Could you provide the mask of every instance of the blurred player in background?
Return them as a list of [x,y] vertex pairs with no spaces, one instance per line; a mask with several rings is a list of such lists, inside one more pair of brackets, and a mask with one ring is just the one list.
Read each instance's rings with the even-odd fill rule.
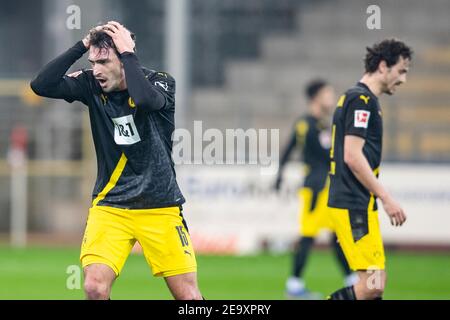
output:
[[[380,199],[392,225],[400,226],[406,221],[406,215],[400,206],[380,183],[378,179],[382,150],[382,112],[377,98],[384,93],[391,95],[395,93],[397,87],[405,82],[412,54],[411,49],[403,42],[393,39],[387,39],[367,49],[365,60],[365,73],[359,82],[340,97],[334,114],[332,130],[332,147],[330,151],[331,162],[329,199],[328,204],[331,208],[331,214],[338,239],[352,270],[358,271],[360,280],[356,285],[343,288],[331,294],[330,299],[381,299],[386,282],[384,250],[379,225],[376,198]],[[373,269],[377,271],[366,272]]]
[[[197,285],[196,260],[186,225],[181,212],[184,198],[177,184],[173,161],[171,157],[172,145],[171,136],[174,130],[175,94],[175,80],[165,72],[156,72],[142,67],[135,53],[134,35],[119,23],[112,21],[92,29],[86,37],[45,66],[30,85],[37,95],[69,101],[80,101],[88,106],[94,143],[97,157],[98,173],[81,250],[80,258],[85,274],[84,290],[88,299],[109,299],[113,282],[119,275],[136,240],[142,246],[145,257],[154,275],[163,277],[175,299],[202,299]],[[88,51],[92,69],[65,75],[68,69]]]
[[[303,186],[298,193],[301,202],[300,221],[300,238],[295,248],[291,275],[286,284],[286,293],[289,298],[310,299],[319,299],[321,295],[309,291],[306,287],[302,275],[315,238],[322,229],[333,230],[329,216],[329,210],[327,206],[328,194],[329,153],[331,140],[330,124],[332,111],[335,105],[335,95],[334,90],[326,81],[318,79],[309,83],[306,88],[306,94],[308,101],[308,113],[297,120],[290,140],[281,158],[275,189],[279,190],[282,182],[283,170],[292,152],[297,148],[301,153],[301,157],[306,167],[306,171]],[[344,273],[346,286],[353,285],[357,280],[357,276],[351,272],[340,247],[336,241],[336,237],[333,233],[333,248]]]

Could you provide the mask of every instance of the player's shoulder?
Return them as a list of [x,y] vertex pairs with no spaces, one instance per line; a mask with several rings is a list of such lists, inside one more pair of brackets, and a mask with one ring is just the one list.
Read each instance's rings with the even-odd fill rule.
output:
[[147,79],[152,80],[161,80],[169,82],[175,82],[175,80],[171,74],[167,73],[168,72],[154,70],[143,67],[143,72]]
[[85,88],[90,88],[91,91],[95,93],[101,92],[101,89],[93,74],[93,70],[91,69],[81,69],[79,70],[65,75],[65,77],[73,79],[75,79],[81,84],[85,86]]
[[144,74],[149,81],[155,86],[157,86],[162,89],[167,93],[170,94],[175,94],[175,80],[169,73],[162,71],[157,71],[145,68],[143,68],[143,70]]
[[84,79],[88,80],[93,77],[93,73],[92,69],[81,69],[76,71],[65,75],[66,77],[79,79]]
[[377,98],[371,93],[369,89],[362,85],[358,84],[350,88],[349,88],[341,98],[342,100],[341,104],[344,106],[349,105],[355,105],[363,107],[365,106],[370,107],[376,106]]
[[306,114],[300,116],[296,119],[294,127],[295,127],[295,131],[299,134],[304,135],[314,124],[310,115]]

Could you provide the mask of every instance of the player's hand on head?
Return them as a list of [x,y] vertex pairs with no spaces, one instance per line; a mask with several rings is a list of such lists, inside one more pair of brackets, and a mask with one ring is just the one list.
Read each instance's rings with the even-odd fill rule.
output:
[[103,31],[110,36],[113,40],[118,52],[121,54],[125,52],[133,52],[135,45],[134,41],[131,36],[131,32],[124,27],[124,26],[119,23],[115,21],[110,21],[103,26]]
[[97,26],[95,27],[90,29],[88,33],[86,35],[82,40],[83,43],[86,48],[87,49],[91,48],[90,47],[91,34],[95,31],[99,31],[103,29],[103,26]]
[[393,198],[389,197],[388,197],[382,201],[384,209],[389,217],[390,219],[391,225],[396,226],[401,226],[406,220],[406,215],[404,211],[400,206]]

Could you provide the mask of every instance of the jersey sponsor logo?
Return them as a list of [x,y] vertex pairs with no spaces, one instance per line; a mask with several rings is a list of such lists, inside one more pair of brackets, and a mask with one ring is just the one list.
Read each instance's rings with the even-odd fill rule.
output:
[[369,116],[370,118],[370,112],[365,110],[355,110],[354,125],[354,127],[359,128],[368,128]]
[[130,145],[141,141],[139,134],[135,125],[134,120],[132,115],[122,116],[124,117],[115,118],[111,118],[115,126],[114,137],[114,141],[119,145]]
[[156,81],[154,84],[161,87],[162,88],[167,92],[169,88],[167,82],[161,81]]

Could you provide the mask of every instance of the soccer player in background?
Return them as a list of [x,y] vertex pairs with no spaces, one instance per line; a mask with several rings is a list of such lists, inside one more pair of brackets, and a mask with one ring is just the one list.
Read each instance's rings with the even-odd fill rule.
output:
[[[302,275],[315,238],[322,229],[333,230],[329,216],[329,210],[327,206],[328,192],[329,153],[331,140],[331,133],[330,128],[332,111],[335,105],[335,95],[333,87],[323,80],[317,79],[308,84],[305,91],[308,102],[308,113],[301,117],[295,122],[294,129],[289,142],[281,158],[275,189],[279,190],[282,182],[283,170],[292,152],[297,148],[301,153],[301,157],[306,167],[303,184],[298,193],[301,204],[300,217],[300,236],[293,255],[293,264],[290,278],[286,281],[286,293],[289,298],[308,299],[319,299],[321,295],[309,291],[306,287]],[[345,286],[351,286],[357,281],[357,275],[351,272],[340,247],[336,241],[336,237],[333,233],[332,245],[339,263],[345,275]]]
[[329,199],[328,203],[337,236],[351,269],[357,271],[360,279],[356,285],[343,288],[331,294],[329,299],[359,300],[364,299],[381,299],[386,281],[384,250],[379,225],[376,198],[380,199],[392,225],[401,226],[406,220],[405,212],[378,180],[382,151],[382,112],[378,99],[383,93],[390,95],[394,94],[398,86],[406,82],[406,77],[413,51],[403,42],[393,39],[387,39],[368,48],[365,58],[365,72],[361,80],[340,97],[334,115],[332,129],[332,137]]
[[[84,272],[84,290],[88,299],[109,299],[113,282],[119,275],[136,240],[142,246],[144,255],[154,275],[164,277],[174,299],[202,299],[197,283],[197,266],[194,252],[185,222],[182,215],[182,205],[185,200],[177,184],[173,161],[171,157],[172,145],[171,136],[174,130],[175,94],[175,80],[167,73],[153,71],[142,67],[135,53],[134,35],[122,25],[113,20],[106,24],[92,29],[86,37],[45,66],[31,83],[31,87],[36,94],[46,97],[66,100],[67,102],[80,101],[88,106],[92,133],[97,157],[98,173],[81,249],[80,259]],[[88,51],[92,68],[65,75],[68,69]]]

